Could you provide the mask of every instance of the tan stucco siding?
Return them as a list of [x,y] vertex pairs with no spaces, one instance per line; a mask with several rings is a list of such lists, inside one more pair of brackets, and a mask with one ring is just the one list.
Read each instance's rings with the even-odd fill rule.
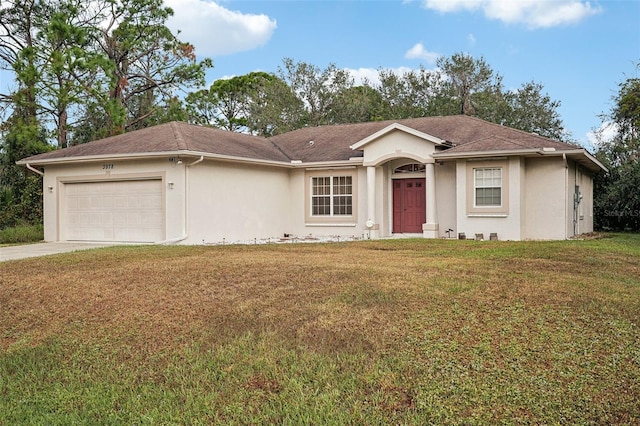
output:
[[188,237],[183,243],[188,244],[214,244],[243,242],[281,237],[290,220],[289,216],[290,194],[288,170],[278,168],[209,161],[205,161],[188,169],[188,218]]
[[525,160],[526,168],[525,199],[526,209],[524,238],[539,240],[566,239],[566,228],[568,207],[565,201],[567,186],[565,165],[561,157],[553,158],[529,158]]

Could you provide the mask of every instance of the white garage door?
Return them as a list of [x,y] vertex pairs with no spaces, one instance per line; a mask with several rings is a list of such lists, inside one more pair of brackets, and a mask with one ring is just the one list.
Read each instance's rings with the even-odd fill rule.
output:
[[137,180],[135,181],[86,182],[65,184],[65,197],[62,218],[64,239],[71,241],[146,242],[156,242],[164,239],[164,227],[162,197],[162,180]]

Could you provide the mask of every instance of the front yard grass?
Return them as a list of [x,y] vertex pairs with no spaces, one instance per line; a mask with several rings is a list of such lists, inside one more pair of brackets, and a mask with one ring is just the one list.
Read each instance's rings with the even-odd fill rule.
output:
[[116,247],[0,263],[0,424],[579,424],[640,424],[640,236],[620,234],[597,239],[554,242],[485,242],[442,240],[394,240],[341,243],[201,247]]

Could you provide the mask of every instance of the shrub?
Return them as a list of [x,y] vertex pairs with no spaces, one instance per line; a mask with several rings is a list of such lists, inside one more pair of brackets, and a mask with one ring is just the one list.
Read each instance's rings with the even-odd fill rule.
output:
[[40,223],[39,225],[21,225],[0,230],[0,244],[21,243],[43,241],[43,227]]

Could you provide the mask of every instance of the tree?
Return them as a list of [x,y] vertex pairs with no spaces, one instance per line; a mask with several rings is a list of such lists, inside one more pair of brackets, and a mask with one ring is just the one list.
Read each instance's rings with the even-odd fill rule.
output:
[[23,158],[51,150],[53,147],[47,143],[44,129],[36,124],[23,110],[17,109],[2,128],[0,143],[0,201],[0,229],[26,223],[37,223],[42,221],[42,181],[41,177],[14,163]]
[[227,79],[216,80],[209,88],[188,94],[186,98],[191,122],[203,125],[212,125],[219,128],[231,131],[246,131],[249,123],[249,111],[252,100],[266,83],[277,78],[270,74],[262,72],[253,72],[248,74]]
[[433,97],[433,88],[434,74],[421,67],[419,70],[411,70],[398,74],[391,70],[379,69],[378,74],[380,85],[376,88],[380,95],[383,103],[383,110],[381,115],[383,119],[396,119],[422,117],[428,114],[429,105]]
[[283,63],[284,67],[279,68],[278,76],[285,82],[302,102],[304,108],[300,122],[310,126],[316,126],[324,124],[331,124],[330,117],[331,110],[337,102],[338,95],[354,85],[353,79],[347,70],[337,68],[335,64],[329,64],[328,68],[322,69],[304,62],[295,62],[289,58],[284,58]]
[[247,118],[247,123],[251,134],[267,137],[293,130],[302,127],[304,118],[304,103],[283,80],[274,75],[267,79],[260,79],[251,92]]
[[438,59],[436,63],[442,73],[443,78],[441,87],[438,96],[449,100],[440,107],[448,111],[466,115],[481,116],[493,105],[482,102],[483,94],[502,94],[502,77],[493,71],[483,58],[475,59],[469,55],[462,53],[457,53],[448,58],[442,57]]
[[4,2],[0,10],[0,68],[14,72],[16,88],[13,92],[0,95],[0,99],[10,112],[10,116],[0,129],[0,224],[0,228],[10,227],[25,222],[40,221],[42,216],[41,179],[14,163],[19,159],[46,151],[52,148],[47,144],[43,126],[39,124],[38,83],[40,79],[40,67],[36,39],[44,5],[38,2],[32,1]]
[[102,58],[91,49],[90,35],[96,31],[100,15],[86,12],[86,3],[81,0],[60,0],[49,12],[48,16],[43,16],[45,23],[37,36],[39,61],[42,65],[40,79],[38,83],[40,103],[42,109],[51,116],[54,124],[57,147],[62,148],[69,146],[70,108],[77,108],[87,97],[87,87],[92,86],[95,66]]
[[596,226],[600,229],[625,230],[640,231],[640,171],[640,78],[629,78],[619,85],[619,90],[614,99],[614,106],[608,115],[603,116],[604,120],[613,124],[617,130],[616,135],[610,140],[600,140],[599,148],[595,155],[609,168],[609,173],[596,176],[594,209],[596,213]]
[[522,84],[521,88],[514,92],[510,92],[505,95],[506,101],[508,108],[503,115],[501,124],[525,131],[538,134],[545,137],[560,140],[568,138],[558,111],[560,105],[560,101],[553,101],[548,94],[544,93],[542,85],[532,81]]
[[335,123],[351,123],[366,122],[380,120],[384,117],[385,108],[385,104],[380,93],[367,84],[360,86],[350,87],[337,94],[334,105],[330,112],[330,122]]
[[106,113],[107,120],[104,124],[107,128],[106,134],[113,134],[145,127],[153,123],[152,116],[157,115],[158,109],[168,109],[173,105],[178,91],[186,87],[196,87],[204,85],[205,70],[212,66],[212,61],[208,58],[198,62],[192,44],[182,42],[166,27],[165,22],[173,13],[172,9],[163,6],[162,0],[105,0],[108,5],[107,23],[96,42],[108,61],[104,66],[104,73],[100,81],[101,89],[94,103],[85,110],[85,118],[96,120],[91,116],[96,113]]
[[39,64],[37,63],[36,36],[43,11],[42,3],[31,0],[17,1],[6,1],[0,5],[0,69],[14,72],[17,88],[13,93],[0,94],[0,100],[5,106],[10,108],[16,105],[29,120],[36,120],[38,114],[36,97],[37,93],[36,85],[39,80]]

